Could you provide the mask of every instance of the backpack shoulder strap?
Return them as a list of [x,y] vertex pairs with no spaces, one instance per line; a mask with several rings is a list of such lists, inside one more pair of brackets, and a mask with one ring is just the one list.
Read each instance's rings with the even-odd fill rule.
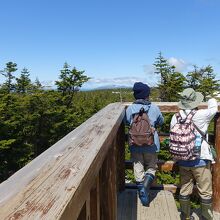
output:
[[186,121],[184,122],[188,123],[191,122],[193,117],[197,111],[195,110],[191,110],[189,114],[187,115],[185,111],[183,111],[186,116]]
[[175,114],[177,122],[178,124],[182,118],[179,112],[175,113]]
[[[140,117],[143,113],[147,113],[148,115],[148,112],[151,106],[151,103],[148,104],[148,109],[146,110],[145,111],[144,107],[141,107],[139,111],[140,112],[134,113],[132,115],[134,119],[135,114],[136,115],[140,115]],[[139,104],[141,104],[140,102]],[[142,105],[143,105],[143,104],[142,103]]]

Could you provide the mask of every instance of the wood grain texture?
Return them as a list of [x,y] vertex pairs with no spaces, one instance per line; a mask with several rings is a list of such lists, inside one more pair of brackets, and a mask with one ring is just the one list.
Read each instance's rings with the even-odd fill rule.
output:
[[[158,170],[161,171],[178,171],[178,165],[173,161],[164,161],[160,160],[157,162],[158,168]],[[126,162],[125,160],[125,165],[126,169],[133,169],[133,165],[132,161],[128,160]]]
[[76,129],[62,139],[41,155],[19,171],[6,181],[0,185],[0,219],[62,219],[66,220],[71,219],[77,219],[80,212],[86,201],[91,189],[94,184],[107,153],[112,146],[111,144],[115,137],[123,119],[124,115],[124,106],[119,103],[109,105],[100,111]]
[[216,162],[213,167],[213,208],[216,212],[220,213],[220,114],[218,113],[215,118],[215,148],[217,153],[217,157]]
[[100,197],[99,190],[100,192],[99,188],[100,190],[99,183],[99,176],[98,176],[93,188],[91,189],[90,194],[90,220],[100,220]]
[[[177,107],[178,102],[151,102],[155,104],[160,108],[161,112],[173,113],[179,111],[178,105]],[[207,108],[207,103],[204,102],[202,103],[198,106],[199,109],[203,109]],[[130,102],[128,102],[123,104],[126,106],[133,104]],[[220,112],[220,102],[218,105],[218,109]]]
[[150,198],[151,202],[149,207],[143,207],[138,197],[137,192],[136,190],[126,190],[123,192],[118,194],[118,216],[117,220],[180,220],[179,214],[177,209],[173,195],[170,192],[161,190],[162,191],[158,191],[152,190],[150,192]]
[[[149,207],[143,207],[140,202],[139,198],[138,198],[136,190],[126,189],[124,192],[118,193],[118,207],[117,220],[180,220],[180,210],[177,209],[174,199],[171,193],[164,191],[152,190],[150,194],[151,198],[151,203]],[[192,214],[196,220],[201,220],[201,209],[193,209]],[[214,212],[214,216],[213,220],[220,220],[220,213]]]
[[[116,219],[117,207],[117,198],[116,173],[116,168],[115,153],[115,149],[111,147],[105,160],[101,168],[100,173],[100,219],[103,220],[114,220]],[[113,145],[116,143],[112,143]]]
[[116,138],[116,156],[117,178],[117,191],[123,191],[125,188],[125,152],[125,128],[124,123],[122,123],[118,131]]

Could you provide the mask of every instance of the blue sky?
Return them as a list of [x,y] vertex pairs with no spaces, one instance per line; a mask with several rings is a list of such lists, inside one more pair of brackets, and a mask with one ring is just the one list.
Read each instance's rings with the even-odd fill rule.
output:
[[[108,84],[132,85],[136,81],[143,81],[152,85],[156,83],[158,79],[154,73],[152,65],[160,50],[170,63],[175,64],[179,71],[188,72],[194,63],[200,67],[208,65],[212,65],[218,78],[220,78],[220,12],[220,0],[214,0],[125,0],[25,0],[0,0],[0,69],[4,68],[6,62],[11,61],[18,63],[17,77],[24,66],[29,69],[32,81],[38,77],[40,81],[50,83],[57,79],[65,61],[79,70],[85,70],[86,75],[93,78],[84,87],[97,87]],[[0,83],[5,79],[0,75]]]

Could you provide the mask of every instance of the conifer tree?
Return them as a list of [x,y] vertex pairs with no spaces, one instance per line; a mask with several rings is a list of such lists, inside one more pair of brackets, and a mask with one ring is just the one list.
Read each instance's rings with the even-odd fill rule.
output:
[[13,91],[15,86],[14,86],[13,82],[12,82],[15,77],[14,75],[13,77],[13,74],[16,70],[17,72],[17,64],[12,62],[8,62],[7,64],[6,62],[6,68],[3,68],[5,69],[1,71],[1,73],[4,77],[5,75],[6,81],[2,86],[5,91],[9,94],[12,90]]
[[70,67],[67,62],[65,62],[63,68],[60,72],[61,72],[59,78],[61,80],[56,81],[55,83],[57,86],[58,91],[61,91],[63,95],[64,96],[68,96],[67,99],[67,106],[71,106],[70,105],[72,102],[73,96],[75,92],[79,91],[79,90],[83,84],[83,83],[87,82],[90,78],[85,75],[84,74],[85,71],[79,71],[74,67],[71,71]]
[[158,57],[157,57],[155,62],[154,64],[156,71],[155,69],[155,73],[160,75],[160,81],[158,84],[158,86],[160,94],[160,100],[164,102],[165,101],[177,101],[179,96],[179,91],[180,93],[183,89],[184,84],[185,82],[185,78],[182,73],[180,73],[175,71],[175,66],[171,66],[165,58],[163,57],[161,52],[160,52]]
[[32,88],[33,92],[37,92],[42,91],[42,85],[39,79],[38,80],[38,76],[33,84],[32,83]]
[[31,87],[31,81],[29,77],[30,76],[29,72],[27,68],[23,68],[21,72],[21,74],[20,78],[16,78],[17,83],[16,84],[16,91],[19,93],[27,93],[28,91]]
[[194,68],[190,73],[189,71],[186,77],[187,85],[187,87],[194,88],[192,89],[196,90],[200,87],[199,86],[201,80],[201,76],[200,71],[199,71],[197,66],[195,65],[193,65],[193,69]]
[[220,85],[219,80],[215,79],[216,78],[216,74],[214,74],[214,70],[213,70],[212,66],[209,65],[205,67],[200,69],[200,71],[199,71],[201,76],[200,80],[200,84],[198,90],[200,92],[204,95],[204,100],[207,101],[207,97],[210,96],[212,97],[216,95],[216,92],[218,92],[220,87]]

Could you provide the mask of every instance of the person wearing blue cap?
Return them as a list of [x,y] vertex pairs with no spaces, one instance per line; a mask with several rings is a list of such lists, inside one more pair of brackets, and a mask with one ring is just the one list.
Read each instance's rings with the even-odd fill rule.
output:
[[[129,142],[129,146],[131,154],[131,158],[133,162],[133,166],[134,174],[138,190],[139,197],[141,201],[144,206],[148,206],[150,202],[149,197],[149,190],[152,183],[154,179],[157,166],[157,152],[159,152],[160,146],[159,138],[158,134],[156,130],[157,126],[163,125],[164,119],[159,108],[154,104],[149,101],[150,89],[148,85],[141,82],[135,82],[133,88],[133,93],[135,100],[126,110],[126,122],[131,126],[134,119],[135,115],[139,114],[140,110],[143,109],[147,114],[151,125],[153,129],[153,144],[149,145],[140,146],[130,143]],[[144,170],[146,165],[146,171]]]

